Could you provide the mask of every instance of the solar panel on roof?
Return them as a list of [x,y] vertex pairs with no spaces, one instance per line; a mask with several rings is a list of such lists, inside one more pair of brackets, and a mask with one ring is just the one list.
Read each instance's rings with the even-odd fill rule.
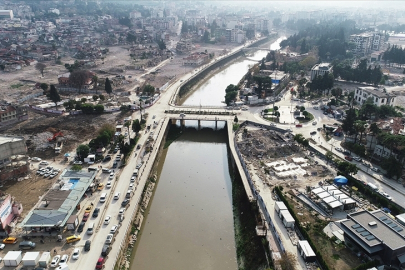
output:
[[355,230],[360,233],[361,232],[365,231],[365,229],[363,228],[359,228]]
[[359,228],[361,226],[359,224],[355,224],[351,226],[353,229]]
[[392,228],[398,227],[397,226],[397,224],[394,223],[387,225]]
[[398,232],[402,231],[403,229],[400,227],[395,227],[394,230]]
[[368,236],[365,238],[369,241],[370,241],[376,238],[372,235],[369,236]]
[[387,217],[385,216],[381,216],[379,219],[383,221],[387,219]]
[[386,220],[385,223],[388,224],[392,223],[392,221],[390,220]]
[[368,235],[369,235],[371,234],[367,231],[363,232],[360,234],[360,235],[364,237]]

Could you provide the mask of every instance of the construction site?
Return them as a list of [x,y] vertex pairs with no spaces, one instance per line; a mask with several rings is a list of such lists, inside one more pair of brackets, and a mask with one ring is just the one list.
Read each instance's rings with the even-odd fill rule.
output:
[[306,150],[300,147],[293,139],[293,135],[289,133],[284,134],[273,130],[251,126],[247,126],[240,131],[237,135],[237,145],[249,168],[251,174],[256,176],[270,187],[279,185],[291,188],[304,188],[307,186],[315,185],[319,182],[329,178],[333,178],[332,172],[325,166],[320,164],[312,159],[311,154]]

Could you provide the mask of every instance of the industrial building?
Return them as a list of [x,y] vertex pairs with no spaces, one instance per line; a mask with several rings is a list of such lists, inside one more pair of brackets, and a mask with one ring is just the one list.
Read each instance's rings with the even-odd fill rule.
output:
[[371,258],[379,258],[385,265],[405,266],[405,227],[381,210],[371,211],[364,210],[353,213],[347,215],[347,219],[340,221],[340,226],[344,233],[345,242],[348,246],[352,245],[357,249]]

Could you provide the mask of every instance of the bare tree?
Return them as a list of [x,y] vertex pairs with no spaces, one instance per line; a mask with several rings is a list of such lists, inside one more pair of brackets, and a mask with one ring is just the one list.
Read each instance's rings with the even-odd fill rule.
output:
[[88,80],[92,78],[92,74],[87,70],[78,70],[72,72],[69,77],[69,83],[73,86],[79,89],[79,94],[81,94],[81,90],[84,84],[85,85],[88,81]]
[[40,72],[43,78],[43,75],[44,77],[43,73],[46,67],[47,67],[46,64],[43,63],[39,63],[39,62],[35,65],[35,69],[39,71],[40,71]]
[[291,252],[286,252],[281,255],[281,259],[277,261],[276,265],[277,264],[279,264],[283,270],[296,270],[296,265],[297,261],[294,255],[295,254],[289,253]]

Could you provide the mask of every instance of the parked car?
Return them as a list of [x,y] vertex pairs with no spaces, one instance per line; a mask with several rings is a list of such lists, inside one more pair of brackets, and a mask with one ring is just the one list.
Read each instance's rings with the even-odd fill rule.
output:
[[102,257],[100,257],[97,262],[96,265],[96,267],[94,268],[98,269],[102,269],[104,265],[104,258]]
[[82,233],[85,225],[85,222],[82,221],[79,225],[77,229],[77,232],[81,233],[81,231]]
[[57,256],[54,256],[51,262],[50,266],[53,267],[57,267],[59,263],[61,256],[59,255],[55,255]]
[[85,213],[90,213],[93,207],[91,204],[87,206],[85,210]]
[[115,234],[118,228],[118,225],[113,225],[110,230],[110,234]]
[[81,165],[84,163],[81,161],[74,161],[73,164],[76,165]]
[[15,244],[18,240],[17,238],[13,237],[8,237],[4,239],[3,242],[5,244]]
[[344,151],[339,147],[335,147],[335,150],[339,152],[340,152]]
[[121,204],[121,206],[126,207],[128,204],[129,206],[129,199],[124,199]]
[[30,159],[33,161],[38,162],[42,160],[42,159],[38,157],[34,157]]
[[50,164],[46,161],[42,161],[38,164],[41,165],[47,165]]
[[68,262],[69,256],[70,255],[65,254],[64,255],[63,254],[59,263],[61,265],[62,264],[66,264]]
[[296,124],[296,127],[302,127],[302,124]]
[[114,178],[115,173],[113,172],[111,172],[109,176],[109,179],[111,180],[115,179]]
[[359,157],[353,157],[354,160],[358,162],[361,162],[363,160]]
[[106,162],[111,160],[111,156],[109,155],[107,155],[103,160],[103,162]]
[[380,172],[380,170],[379,169],[375,167],[371,167],[371,171],[372,170],[375,172]]
[[350,152],[346,150],[344,150],[343,153],[345,155],[350,155]]
[[79,257],[80,253],[80,249],[79,248],[75,248],[72,254],[72,259],[77,260]]
[[315,131],[313,131],[309,133],[311,134],[309,135],[314,135],[318,132]]
[[84,248],[85,251],[90,251],[91,245],[91,240],[87,240],[85,243]]
[[73,235],[66,238],[66,243],[71,243],[79,241],[81,238],[79,235]]
[[102,190],[104,188],[104,184],[103,183],[99,183],[97,187],[98,190]]
[[108,234],[105,242],[107,244],[111,244],[113,240],[113,234]]
[[317,125],[317,123],[318,122],[314,121],[313,120],[312,125]]
[[82,222],[86,222],[88,219],[90,215],[90,213],[89,212],[85,212],[82,219]]
[[114,200],[118,200],[120,196],[120,192],[116,192],[118,193],[115,193],[114,198]]
[[345,156],[345,159],[349,161],[352,161],[354,159],[350,156]]

